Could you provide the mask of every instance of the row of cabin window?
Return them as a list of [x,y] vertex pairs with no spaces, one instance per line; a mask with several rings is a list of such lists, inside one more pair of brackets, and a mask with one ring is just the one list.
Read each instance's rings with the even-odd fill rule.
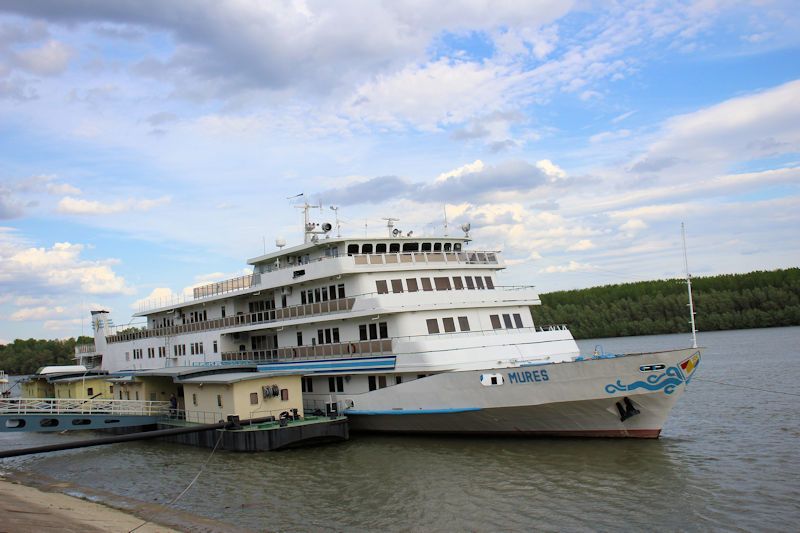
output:
[[[166,357],[166,348],[165,346],[161,346],[159,347],[158,348],[158,358],[162,358]],[[156,348],[154,347],[149,347],[151,348],[147,348],[148,358],[152,359],[155,358]]]
[[[329,392],[336,393],[344,392],[344,385],[345,379],[341,376],[332,376],[328,378],[328,386]],[[386,375],[368,376],[368,385],[370,392],[379,388],[384,388],[387,386]],[[312,377],[302,377],[301,382],[302,392],[307,393],[314,393]],[[402,376],[397,375],[395,378],[395,384],[399,385],[403,381]],[[423,378],[426,374],[420,374],[417,378]]]
[[[502,323],[501,325],[500,315],[490,315],[490,321],[493,329],[504,329],[524,328],[521,316],[518,312],[513,314],[502,314]],[[512,315],[513,317],[513,323],[512,320]]]
[[[442,321],[443,331],[446,333],[456,332],[455,320],[451,317],[446,317],[441,319]],[[437,334],[441,331],[439,327],[438,319],[434,318],[426,320],[427,328],[429,334]],[[459,330],[463,332],[471,330],[467,316],[461,316],[457,318]]]
[[337,298],[342,299],[346,297],[344,284],[339,284],[337,285],[330,285],[329,287],[325,287],[305,290],[301,291],[301,304],[314,303],[337,299]]
[[396,293],[400,293],[404,292],[404,285],[403,281],[405,281],[405,290],[408,292],[418,292],[421,284],[423,291],[442,290],[461,290],[465,289],[472,290],[494,289],[494,285],[491,276],[462,276],[456,276],[452,278],[446,277],[433,277],[433,285],[430,278],[424,277],[420,279],[418,283],[416,278],[397,279],[389,280],[376,280],[376,288],[378,294],[389,294],[389,281],[391,284],[391,292]]
[[381,339],[385,339],[389,338],[387,322],[380,322],[376,324],[374,322],[369,324],[363,324],[359,325],[359,341]]
[[373,254],[392,253],[407,252],[442,252],[440,251],[448,252],[452,251],[459,252],[462,250],[462,243],[443,243],[439,242],[435,243],[425,242],[421,243],[417,242],[402,243],[397,242],[388,244],[388,249],[386,243],[379,243],[374,245],[371,243],[366,243],[361,245],[355,244],[348,245],[347,250],[348,255],[363,254]]
[[250,302],[248,303],[249,313],[253,313],[266,311],[275,309],[275,303],[273,299],[269,299],[265,300],[262,300]]
[[[259,402],[259,392],[252,392],[249,396],[251,406],[252,405],[257,405]],[[289,393],[288,389],[280,389],[281,401],[289,401]],[[223,407],[222,395],[217,395],[216,398],[218,407]],[[198,405],[197,393],[192,393],[192,402],[194,406]]]
[[188,319],[188,323],[202,322],[207,320],[207,310],[200,311],[193,311],[187,314]]

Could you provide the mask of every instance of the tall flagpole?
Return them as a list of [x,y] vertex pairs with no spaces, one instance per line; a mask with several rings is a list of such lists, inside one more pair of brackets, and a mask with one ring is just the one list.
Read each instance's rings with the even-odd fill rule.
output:
[[697,348],[696,328],[695,319],[695,313],[693,303],[691,284],[691,276],[689,272],[686,244],[685,229],[684,223],[682,221],[681,228],[683,247],[684,262],[688,295],[689,302],[688,306],[690,310],[690,314],[692,331],[692,347]]

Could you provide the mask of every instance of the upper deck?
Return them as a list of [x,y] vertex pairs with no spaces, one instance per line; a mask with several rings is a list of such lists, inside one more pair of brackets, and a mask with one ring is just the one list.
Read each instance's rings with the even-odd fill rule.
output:
[[[216,300],[285,287],[318,279],[341,275],[385,271],[422,270],[439,270],[463,267],[500,270],[505,267],[498,251],[414,251],[408,252],[362,253],[343,255],[337,253],[321,254],[284,255],[279,257],[272,255],[265,259],[261,256],[252,260],[260,272],[195,288],[191,296],[167,301],[144,302],[135,316],[146,316],[171,310],[178,306],[208,303]],[[360,246],[359,251],[364,250],[364,244],[389,244],[381,241],[370,243],[363,240],[349,243]],[[437,239],[442,249],[450,242],[452,250],[454,243],[452,239]]]

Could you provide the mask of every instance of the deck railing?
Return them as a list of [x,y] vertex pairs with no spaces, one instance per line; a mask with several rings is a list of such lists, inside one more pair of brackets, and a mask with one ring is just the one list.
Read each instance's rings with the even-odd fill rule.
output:
[[278,309],[268,310],[187,324],[120,333],[105,337],[108,343],[122,342],[141,339],[175,335],[184,333],[206,331],[210,330],[268,323],[277,321],[352,310],[356,298],[343,298],[321,302],[291,306]]
[[372,340],[290,347],[285,347],[270,349],[235,352],[222,352],[222,361],[272,362],[321,359],[344,356],[353,357],[367,357],[393,353],[392,339],[377,339]]
[[463,252],[408,252],[373,254],[357,254],[353,255],[355,265],[394,264],[410,264],[451,263],[471,265],[480,264],[498,264],[497,252],[489,251],[473,251]]
[[96,348],[94,343],[80,344],[75,346],[75,354],[87,354],[95,352]]
[[67,414],[71,413],[94,414],[143,415],[158,415],[169,411],[169,402],[157,401],[122,400],[100,399],[64,399],[14,398],[14,399],[0,399],[0,414]]

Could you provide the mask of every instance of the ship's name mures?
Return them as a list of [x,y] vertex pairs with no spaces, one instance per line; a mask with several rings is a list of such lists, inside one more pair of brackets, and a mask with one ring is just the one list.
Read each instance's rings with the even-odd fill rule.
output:
[[549,381],[549,376],[547,370],[541,369],[543,370],[521,371],[508,373],[508,380],[509,384],[522,383],[531,383]]

